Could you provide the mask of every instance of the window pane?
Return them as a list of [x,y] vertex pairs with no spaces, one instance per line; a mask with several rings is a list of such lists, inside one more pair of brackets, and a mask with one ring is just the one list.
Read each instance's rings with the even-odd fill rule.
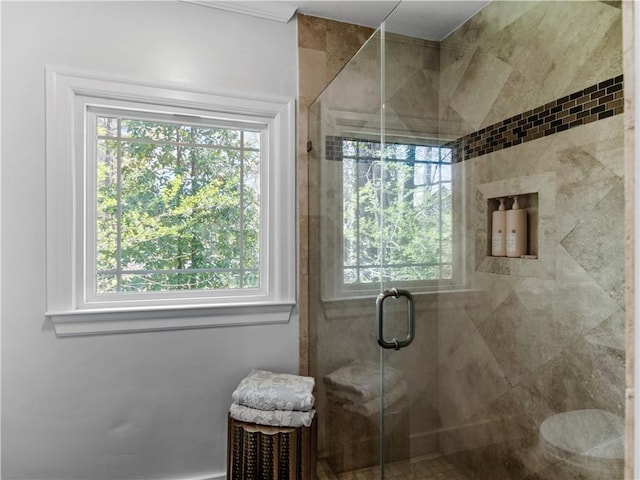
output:
[[377,268],[361,268],[359,278],[359,283],[365,283],[363,284],[372,283],[379,283],[381,280],[380,269],[376,267]]
[[[168,291],[172,290],[253,288],[259,286],[260,188],[260,169],[259,134],[252,132],[249,137],[258,150],[241,148],[244,131],[122,119],[120,139],[98,141],[97,206],[96,238],[98,255],[96,264],[98,293],[121,291]],[[98,118],[99,130],[109,123],[107,118]]]
[[453,277],[453,270],[452,265],[443,265],[441,271],[441,279],[452,279]]
[[97,269],[102,270],[115,269],[117,254],[118,212],[117,193],[118,187],[117,142],[109,140],[97,140],[97,147],[96,191],[97,199],[96,221],[97,227],[96,243]]
[[260,132],[244,131],[244,147],[252,149],[260,149]]
[[380,161],[380,143],[363,141],[344,140],[342,169],[343,183],[343,280],[345,285],[375,283],[381,281],[398,281],[439,280],[444,273],[450,276],[450,264],[445,272],[441,265],[452,262],[451,165],[443,162],[442,156],[450,156],[451,151],[437,146],[390,143],[385,144],[384,160]]
[[220,146],[232,147],[237,148],[241,146],[241,131],[237,130],[220,129],[212,128],[189,126],[182,126],[180,132],[180,141],[188,143],[193,143],[201,145]]
[[181,242],[178,235],[179,227],[172,208],[180,203],[183,177],[176,169],[176,146],[122,142],[121,191],[121,252],[123,269],[161,269],[170,268],[184,263],[184,255],[178,246]]
[[127,119],[121,119],[121,137],[128,138],[147,139],[161,141],[177,141],[177,133],[176,126],[172,124],[160,122],[146,121]]
[[353,141],[346,140],[344,141],[343,142],[343,156],[346,157],[353,157],[356,155],[357,147],[357,142]]
[[355,160],[345,159],[343,161],[343,261],[345,265],[356,264],[358,256],[358,245],[357,236],[359,229],[358,220],[358,210],[357,167]]
[[114,274],[109,274],[101,273],[97,275],[97,292],[114,292],[118,290],[118,276]]
[[221,289],[238,288],[239,284],[239,273],[237,272],[195,272],[179,273],[175,272],[167,273],[127,274],[122,274],[122,291],[127,292],[168,291],[188,290],[197,289]]
[[440,161],[443,163],[451,163],[452,161],[452,154],[453,150],[449,148],[443,148],[441,149],[440,150]]
[[110,118],[102,117],[97,119],[97,136],[108,136],[113,137],[117,136],[117,131],[118,127],[116,118]]
[[[243,190],[242,199],[243,203],[241,211],[243,215],[242,226],[242,236],[243,242],[242,247],[243,267],[257,269],[259,266],[259,260],[260,198],[260,157],[258,152],[247,152],[243,167]],[[253,275],[248,275],[247,279],[252,286],[256,286],[256,280]]]
[[344,276],[343,280],[345,285],[348,285],[358,283],[358,273],[357,269],[353,268],[345,268],[343,272],[343,276]]
[[243,276],[243,286],[246,288],[258,288],[260,285],[260,281],[259,274],[258,270],[254,270],[248,271],[245,270]]

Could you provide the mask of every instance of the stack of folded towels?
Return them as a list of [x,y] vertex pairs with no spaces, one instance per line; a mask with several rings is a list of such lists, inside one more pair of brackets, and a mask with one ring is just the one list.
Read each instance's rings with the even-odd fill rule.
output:
[[[380,412],[381,406],[380,375],[380,365],[374,362],[357,360],[325,376],[324,381],[327,387],[327,398],[341,404],[343,408],[351,412],[367,417]],[[385,407],[391,405],[405,396],[407,392],[407,383],[403,380],[401,370],[388,366],[384,366],[384,399]]]
[[249,375],[242,380],[232,395],[233,402],[230,408],[231,417],[240,421],[270,426],[309,427],[315,415],[313,390],[315,383],[314,378],[289,374],[277,373],[253,369]]

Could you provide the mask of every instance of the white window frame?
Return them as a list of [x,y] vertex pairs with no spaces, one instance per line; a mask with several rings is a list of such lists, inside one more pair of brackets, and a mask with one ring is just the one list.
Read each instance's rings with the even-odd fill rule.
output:
[[[294,101],[289,99],[252,97],[226,92],[205,92],[170,86],[143,83],[48,65],[46,99],[46,143],[47,299],[46,316],[52,319],[56,333],[60,336],[216,326],[288,322],[295,303],[295,127]],[[261,129],[266,154],[261,159],[261,288],[220,291],[193,291],[157,293],[97,295],[89,290],[90,239],[94,237],[91,213],[96,207],[87,204],[91,196],[93,168],[87,164],[87,108],[102,107],[184,116],[196,122],[202,118],[221,123],[242,124]]]

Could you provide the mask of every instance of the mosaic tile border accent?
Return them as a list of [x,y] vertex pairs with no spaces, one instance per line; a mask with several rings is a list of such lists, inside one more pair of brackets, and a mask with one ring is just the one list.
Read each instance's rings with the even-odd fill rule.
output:
[[456,163],[517,145],[616,115],[624,112],[624,88],[623,75],[609,79],[536,108],[506,119],[465,136],[452,142],[454,147],[453,162]]
[[325,136],[325,159],[333,161],[343,161],[343,141],[347,138],[340,136]]
[[[623,113],[624,109],[624,86],[623,75],[619,75],[536,108],[519,114],[447,143],[444,146],[453,148],[452,162],[457,163],[500,150],[512,147],[520,144]],[[325,160],[342,161],[342,142],[346,137],[334,136],[326,136],[325,141]]]

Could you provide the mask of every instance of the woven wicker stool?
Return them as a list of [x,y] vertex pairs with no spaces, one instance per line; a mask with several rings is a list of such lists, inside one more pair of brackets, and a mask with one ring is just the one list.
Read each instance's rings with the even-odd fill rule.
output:
[[227,480],[316,480],[317,421],[315,416],[310,427],[277,427],[260,425],[239,421],[228,416]]

